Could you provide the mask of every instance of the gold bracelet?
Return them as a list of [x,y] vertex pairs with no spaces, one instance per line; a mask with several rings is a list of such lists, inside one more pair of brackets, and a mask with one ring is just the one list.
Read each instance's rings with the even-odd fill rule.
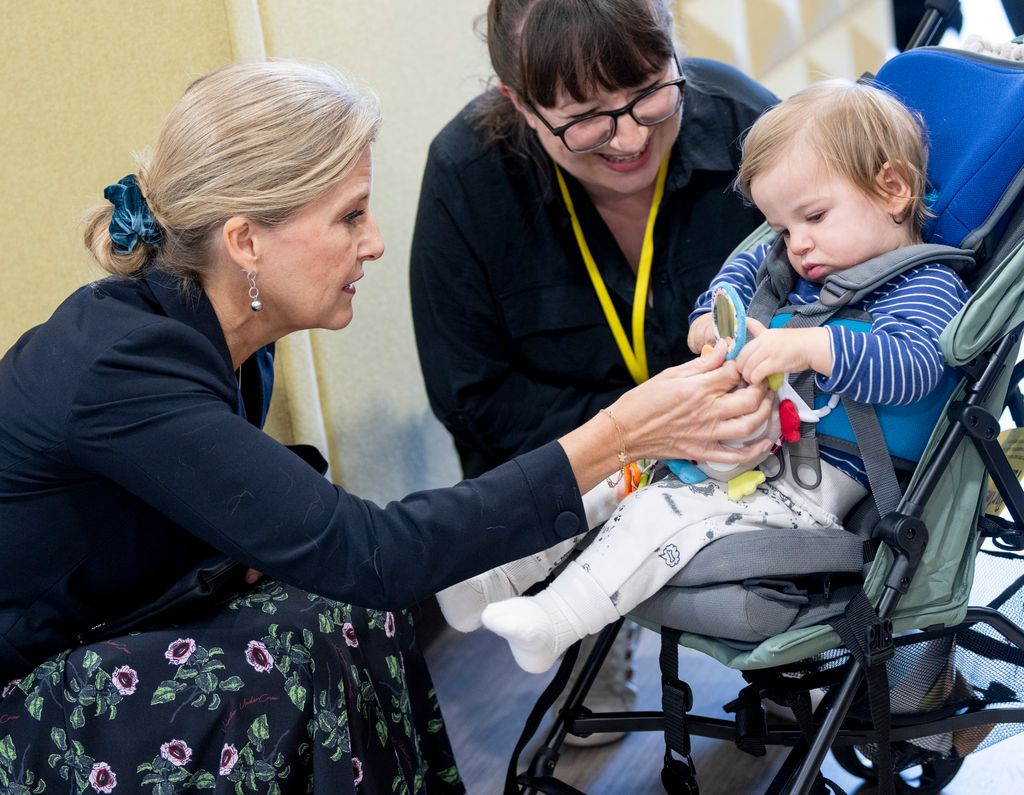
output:
[[620,465],[624,466],[629,463],[631,459],[627,454],[623,429],[610,409],[606,408],[602,408],[598,411],[608,416],[614,425],[619,441],[619,449],[617,456]]

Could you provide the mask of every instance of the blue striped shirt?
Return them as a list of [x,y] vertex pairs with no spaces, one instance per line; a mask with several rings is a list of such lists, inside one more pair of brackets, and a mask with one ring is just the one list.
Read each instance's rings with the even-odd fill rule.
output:
[[[946,367],[938,342],[941,333],[963,306],[969,295],[968,289],[954,271],[945,265],[930,263],[918,266],[894,277],[850,308],[870,313],[873,319],[870,332],[855,331],[842,325],[829,326],[833,357],[832,375],[828,377],[816,373],[816,385],[824,392],[871,404],[904,405],[921,400],[937,385]],[[730,284],[739,294],[745,306],[749,306],[755,290],[757,269],[768,254],[769,246],[763,243],[750,252],[744,252],[721,269],[708,290],[699,297],[690,322],[710,310],[714,290],[722,284]],[[860,459],[842,451],[822,447],[822,458],[863,483],[867,482],[863,464]],[[818,299],[820,284],[799,278],[788,298],[792,305],[810,304]]]

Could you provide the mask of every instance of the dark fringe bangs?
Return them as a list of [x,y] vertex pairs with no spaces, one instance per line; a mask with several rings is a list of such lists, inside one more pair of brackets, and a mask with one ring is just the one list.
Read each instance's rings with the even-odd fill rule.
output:
[[557,103],[559,88],[575,102],[586,101],[596,90],[615,91],[639,87],[650,81],[652,76],[665,68],[673,53],[671,18],[664,7],[639,3],[641,11],[635,7],[628,12],[618,4],[605,5],[579,0],[575,3],[538,3],[527,17],[521,34],[520,81],[522,94],[538,107],[551,107]]

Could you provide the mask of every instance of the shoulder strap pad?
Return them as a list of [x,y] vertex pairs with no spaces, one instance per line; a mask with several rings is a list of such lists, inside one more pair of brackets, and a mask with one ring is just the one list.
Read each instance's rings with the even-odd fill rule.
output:
[[[922,264],[933,262],[945,264],[959,273],[974,266],[973,251],[937,244],[917,244],[885,253],[865,262],[827,277],[821,288],[819,300],[824,307],[838,308],[857,302],[898,274]],[[758,270],[756,290],[746,314],[768,325],[776,310],[783,305],[795,282],[794,272],[789,262],[783,238],[778,237]]]
[[786,255],[784,239],[780,235],[774,242],[764,260],[759,267],[756,276],[756,286],[754,294],[746,311],[747,316],[757,319],[765,325],[769,325],[776,309],[784,303],[795,282],[795,275]]
[[883,285],[895,276],[919,265],[934,262],[944,264],[956,271],[962,271],[974,265],[973,255],[971,251],[938,244],[917,244],[885,253],[865,262],[828,276],[822,286],[819,299],[825,306],[843,306],[857,302]]

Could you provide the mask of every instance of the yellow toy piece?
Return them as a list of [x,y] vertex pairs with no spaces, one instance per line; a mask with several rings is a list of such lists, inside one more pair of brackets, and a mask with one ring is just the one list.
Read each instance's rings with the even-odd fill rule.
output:
[[759,470],[755,469],[743,473],[728,481],[727,486],[727,494],[730,500],[737,501],[753,493],[759,485],[766,480],[765,474]]
[[768,386],[773,391],[778,391],[782,384],[784,379],[784,373],[776,373],[768,377]]

